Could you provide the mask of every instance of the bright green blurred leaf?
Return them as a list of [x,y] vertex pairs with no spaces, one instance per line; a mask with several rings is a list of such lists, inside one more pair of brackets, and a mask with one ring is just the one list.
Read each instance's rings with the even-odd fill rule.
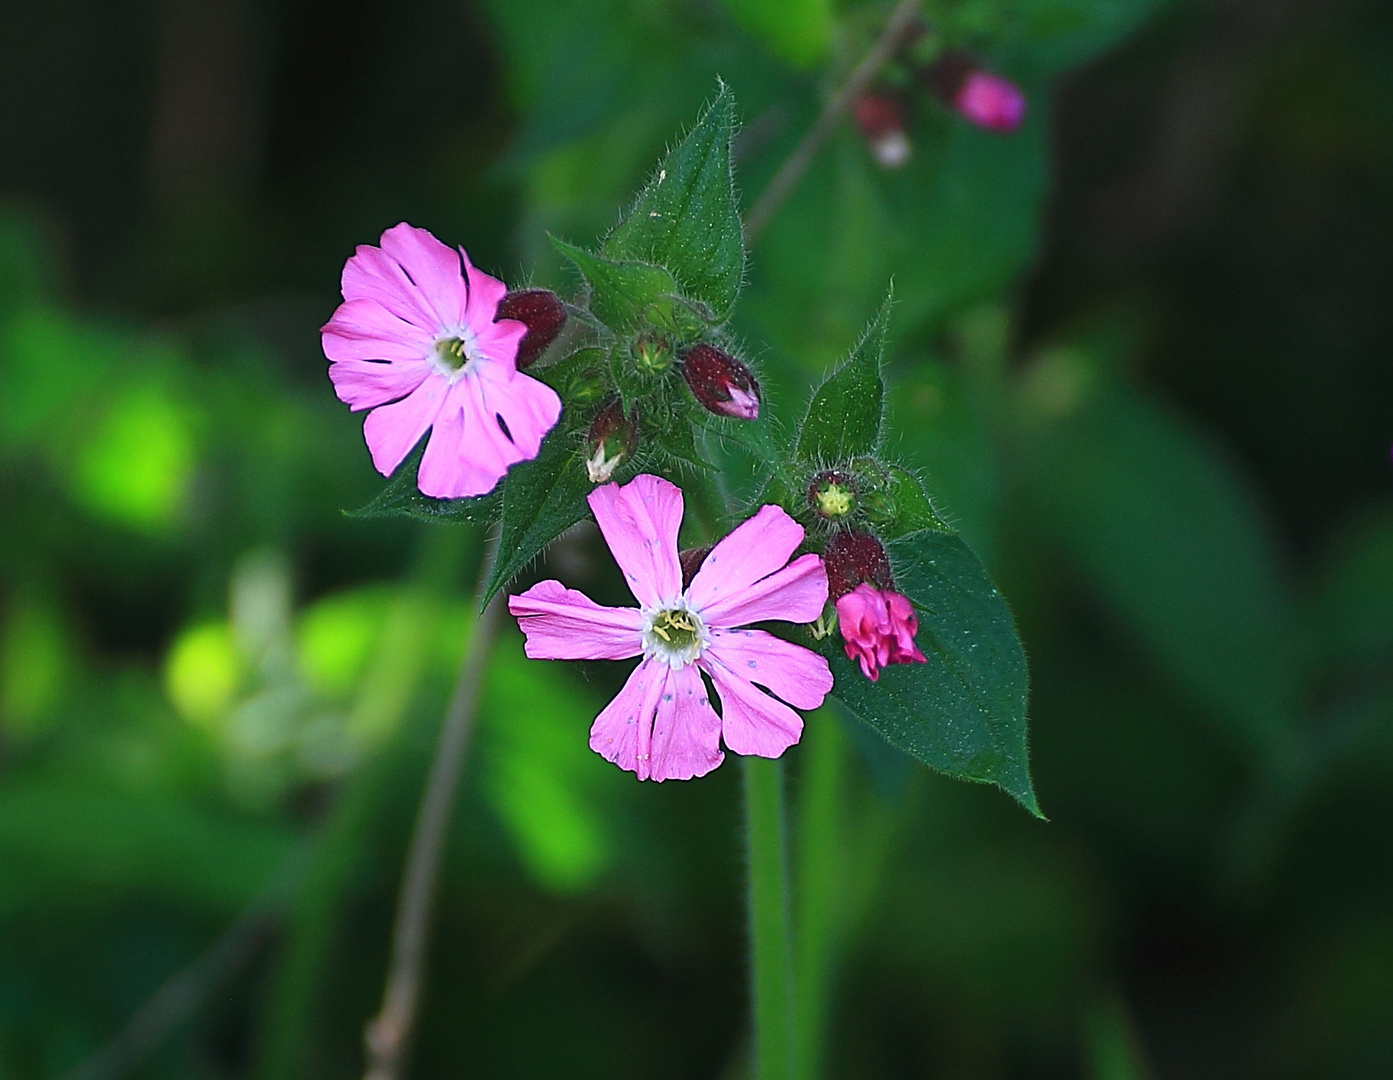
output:
[[322,697],[336,699],[348,696],[357,685],[368,663],[373,647],[380,638],[391,599],[390,589],[376,587],[336,593],[322,598],[306,608],[300,617],[296,630],[298,671],[308,686]]
[[896,588],[913,602],[920,622],[916,642],[928,662],[890,665],[881,671],[878,682],[867,680],[855,663],[847,659],[838,633],[825,639],[821,649],[830,662],[836,681],[833,693],[859,717],[896,746],[923,762],[959,779],[996,784],[1033,814],[1040,815],[1028,768],[1026,714],[1028,683],[1026,660],[1009,609],[975,555],[957,535],[923,531],[887,545],[895,572]]
[[679,283],[684,295],[704,303],[717,320],[727,317],[739,292],[744,272],[744,251],[741,222],[735,198],[729,147],[735,131],[734,99],[723,83],[716,97],[688,135],[664,159],[621,223],[606,237],[601,252],[613,260],[652,263],[666,268]]
[[160,386],[148,385],[133,387],[117,397],[91,435],[79,449],[72,481],[77,499],[91,511],[143,532],[161,532],[174,523],[183,509],[195,460],[195,441],[187,413]]
[[231,626],[225,620],[191,627],[182,632],[172,645],[165,661],[164,680],[166,694],[181,716],[200,725],[208,725],[225,712],[246,673],[246,665],[237,646]]
[[761,38],[776,55],[799,67],[811,68],[822,60],[830,48],[833,30],[833,6],[830,0],[723,0],[724,4],[744,29]]
[[573,892],[590,886],[609,862],[611,849],[600,806],[605,776],[588,747],[586,734],[601,704],[576,681],[568,666],[526,660],[519,643],[511,638],[498,649],[491,664],[486,689],[485,715],[499,719],[487,729],[483,784],[486,795],[512,837],[525,864],[542,885],[559,892]]

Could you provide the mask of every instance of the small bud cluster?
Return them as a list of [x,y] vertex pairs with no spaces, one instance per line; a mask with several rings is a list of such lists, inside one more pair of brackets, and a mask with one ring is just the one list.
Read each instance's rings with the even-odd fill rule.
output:
[[943,51],[936,37],[923,27],[911,38],[898,64],[892,64],[876,87],[862,94],[853,104],[852,116],[876,163],[887,169],[900,169],[911,157],[912,145],[904,118],[916,83],[963,120],[985,130],[1006,134],[1016,131],[1026,117],[1027,101],[1020,89],[1008,79],[990,70],[980,58],[962,48]]

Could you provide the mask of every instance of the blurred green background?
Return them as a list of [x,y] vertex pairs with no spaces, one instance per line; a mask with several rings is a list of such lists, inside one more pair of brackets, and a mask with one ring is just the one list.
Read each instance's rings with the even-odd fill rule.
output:
[[[737,323],[783,416],[796,416],[806,384],[850,345],[894,276],[895,453],[916,466],[1011,599],[1032,661],[1032,762],[1046,825],[995,792],[927,774],[827,710],[789,756],[794,835],[815,766],[842,778],[833,849],[798,852],[794,871],[819,882],[819,962],[831,972],[825,1074],[836,1078],[1387,1078],[1393,1067],[1393,8],[1376,0],[937,0],[924,6],[948,43],[976,49],[1029,93],[1029,121],[1009,138],[972,129],[911,89],[911,164],[886,173],[846,123],[755,248]],[[809,0],[8,0],[0,9],[0,1079],[109,1078],[129,1050],[135,1076],[314,1080],[360,1073],[362,1024],[377,1007],[398,876],[432,739],[465,640],[482,539],[462,529],[344,517],[378,489],[356,419],[331,395],[316,331],[334,309],[342,260],[402,218],[429,228],[511,282],[574,288],[544,234],[586,243],[609,226],[663,149],[725,78],[744,114],[737,176],[748,205],[876,32],[888,6]],[[639,785],[585,748],[589,720],[617,686],[625,665],[528,664],[511,626],[498,646],[445,865],[414,1077],[742,1077],[748,1048],[738,771],[732,763],[694,784]],[[582,532],[536,570],[603,597],[620,589],[604,550]],[[145,1008],[133,1041],[110,1043]]]

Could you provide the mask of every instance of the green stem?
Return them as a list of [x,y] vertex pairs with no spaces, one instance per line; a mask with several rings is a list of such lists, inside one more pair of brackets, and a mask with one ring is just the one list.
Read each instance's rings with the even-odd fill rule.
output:
[[799,1080],[794,1059],[793,976],[790,915],[786,867],[782,761],[756,757],[744,758],[749,876],[748,900],[753,1011],[755,1080]]
[[798,809],[796,881],[798,893],[794,992],[798,1007],[795,1019],[796,1054],[806,1080],[819,1080],[825,1070],[833,978],[842,929],[843,881],[838,867],[845,867],[843,835],[843,787],[845,779],[845,736],[836,718],[826,709],[809,717],[803,740],[806,752]]

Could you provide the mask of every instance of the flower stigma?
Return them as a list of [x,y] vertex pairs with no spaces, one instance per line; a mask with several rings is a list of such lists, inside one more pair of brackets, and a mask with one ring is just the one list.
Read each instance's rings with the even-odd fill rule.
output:
[[659,609],[648,616],[642,634],[646,654],[651,655],[677,669],[696,659],[710,641],[703,621],[697,612],[684,607]]

